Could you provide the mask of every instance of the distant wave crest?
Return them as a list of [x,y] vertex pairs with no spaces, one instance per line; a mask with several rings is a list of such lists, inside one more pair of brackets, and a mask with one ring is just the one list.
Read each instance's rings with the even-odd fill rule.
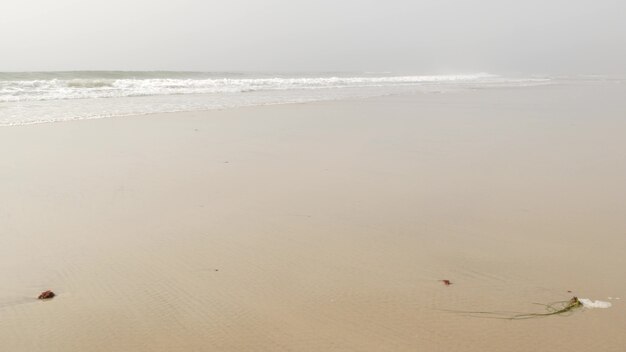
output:
[[503,80],[498,76],[486,73],[447,75],[391,76],[343,77],[339,76],[325,77],[273,77],[251,78],[223,78],[157,77],[145,78],[123,77],[119,75],[115,78],[99,78],[95,77],[81,78],[74,78],[63,76],[59,78],[23,80],[0,80],[0,102],[38,101],[95,98],[133,97],[142,96],[196,94],[239,93],[255,91],[325,89],[417,85],[460,83],[458,84],[499,82]]

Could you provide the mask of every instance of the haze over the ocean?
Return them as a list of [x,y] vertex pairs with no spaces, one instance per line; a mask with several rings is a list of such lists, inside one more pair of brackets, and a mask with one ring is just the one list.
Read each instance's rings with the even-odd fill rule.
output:
[[0,41],[2,45],[0,71],[76,70],[302,71],[398,71],[428,73],[474,72],[505,72],[563,74],[624,74],[626,57],[626,2],[618,0],[504,1],[500,0],[460,1],[358,0],[338,1],[236,0],[219,2],[194,0],[166,1],[135,0],[131,1],[22,0],[0,2]]

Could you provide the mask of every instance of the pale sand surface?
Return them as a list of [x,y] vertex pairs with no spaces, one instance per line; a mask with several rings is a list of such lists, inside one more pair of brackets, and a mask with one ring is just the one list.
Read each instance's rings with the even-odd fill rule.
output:
[[[365,100],[246,108],[222,111],[170,114],[0,128],[0,350],[13,352],[139,351],[626,351],[626,89],[622,84],[610,83],[395,96]],[[620,297],[609,309],[580,310],[568,316],[517,321],[475,318],[446,310],[542,312],[542,308],[531,303],[567,300],[574,294],[593,299]],[[44,288],[60,294],[46,303],[33,298]],[[455,284],[445,287],[439,279],[449,279]]]

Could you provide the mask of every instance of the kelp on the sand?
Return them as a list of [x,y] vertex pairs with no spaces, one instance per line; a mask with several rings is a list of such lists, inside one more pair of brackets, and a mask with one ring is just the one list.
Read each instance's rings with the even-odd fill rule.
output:
[[574,296],[568,301],[562,301],[549,304],[544,304],[534,303],[544,306],[547,312],[543,313],[531,313],[514,315],[509,319],[526,319],[533,318],[550,316],[555,315],[570,314],[574,309],[582,307],[583,305],[578,298]]
[[570,315],[575,309],[583,307],[582,303],[576,296],[567,301],[561,301],[548,304],[534,303],[545,307],[546,312],[540,313],[530,313],[508,312],[478,312],[456,311],[458,313],[468,314],[469,316],[487,318],[499,319],[516,320],[547,317],[557,315]]

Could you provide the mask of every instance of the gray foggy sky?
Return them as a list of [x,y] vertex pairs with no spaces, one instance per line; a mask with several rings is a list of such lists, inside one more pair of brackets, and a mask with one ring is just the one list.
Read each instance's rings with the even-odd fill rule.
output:
[[626,0],[536,0],[428,1],[388,0],[384,1],[320,0],[313,1],[283,0],[225,0],[221,1],[179,0],[164,1],[156,0],[1,0],[0,5],[0,71],[69,70],[131,70],[274,71],[403,71],[419,73],[465,72],[470,71],[541,73],[626,73]]

